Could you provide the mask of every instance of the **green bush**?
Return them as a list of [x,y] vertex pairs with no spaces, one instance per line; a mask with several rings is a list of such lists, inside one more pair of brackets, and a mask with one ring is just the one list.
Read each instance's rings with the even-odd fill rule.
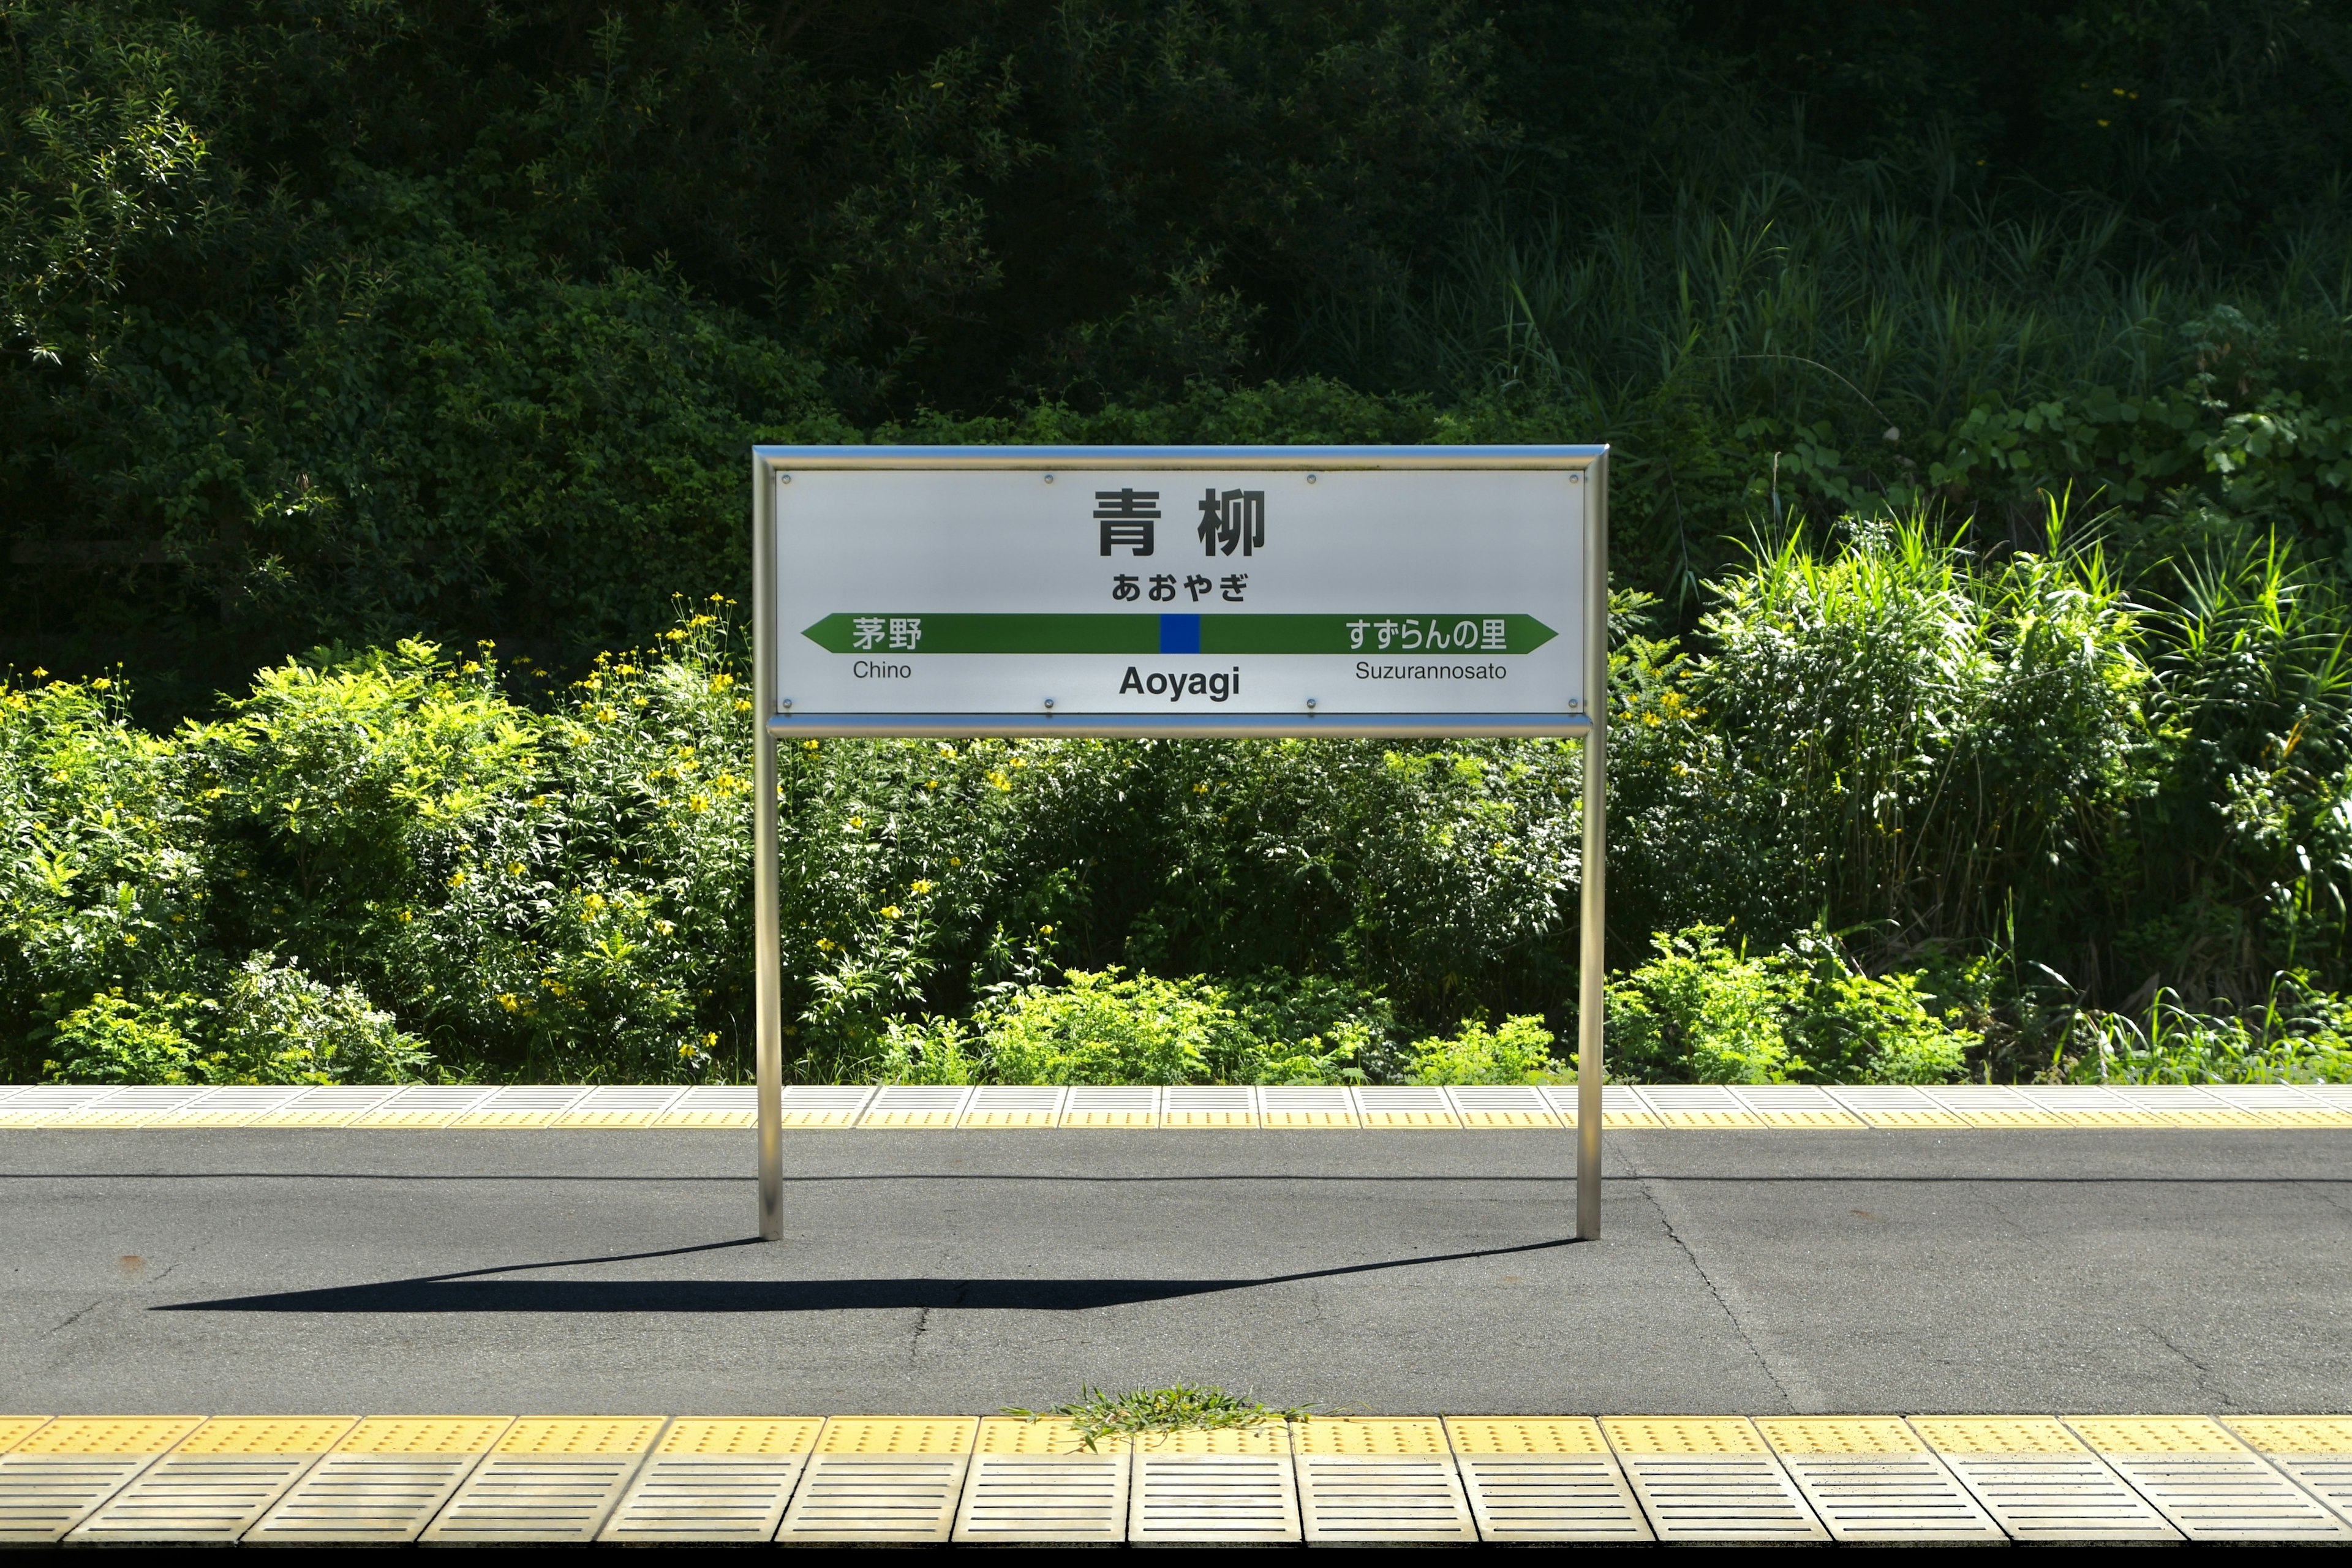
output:
[[1008,995],[987,1017],[985,1032],[992,1074],[1001,1081],[1024,1084],[1180,1084],[1201,1080],[1222,1037],[1237,1028],[1237,1021],[1213,988],[1142,976],[1122,979],[1116,968],[1098,973],[1072,972],[1065,987],[1027,986]]
[[1501,1085],[1542,1083],[1552,1076],[1556,1067],[1550,1052],[1555,1037],[1537,1016],[1514,1016],[1491,1030],[1480,1020],[1465,1020],[1453,1037],[1426,1037],[1412,1044],[1408,1081],[1419,1084]]
[[1622,977],[1609,992],[1604,1058],[1618,1075],[1639,1081],[1782,1083],[1802,1065],[1792,1058],[1783,1027],[1793,988],[1786,962],[1778,957],[1754,958],[1721,944],[1722,928],[1701,925],[1655,939],[1655,957]]
[[1921,975],[1900,973],[1874,977],[1854,969],[1836,942],[1811,932],[1793,945],[1759,957],[1723,944],[1724,928],[1701,925],[1654,938],[1655,957],[1613,982],[1609,996],[1607,1049],[1612,1072],[1651,1081],[1757,1083],[1931,1083],[1957,1081],[1979,1036],[1929,1014]]

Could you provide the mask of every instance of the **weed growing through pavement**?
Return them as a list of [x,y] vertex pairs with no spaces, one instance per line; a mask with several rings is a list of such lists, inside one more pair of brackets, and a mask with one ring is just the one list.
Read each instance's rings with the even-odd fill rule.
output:
[[1171,1387],[1138,1390],[1115,1397],[1092,1385],[1084,1385],[1079,1400],[1041,1411],[1005,1406],[1003,1413],[1034,1422],[1052,1415],[1069,1419],[1087,1448],[1093,1449],[1102,1436],[1192,1429],[1247,1428],[1286,1421],[1310,1421],[1314,1405],[1275,1409],[1213,1385],[1197,1385],[1181,1381]]

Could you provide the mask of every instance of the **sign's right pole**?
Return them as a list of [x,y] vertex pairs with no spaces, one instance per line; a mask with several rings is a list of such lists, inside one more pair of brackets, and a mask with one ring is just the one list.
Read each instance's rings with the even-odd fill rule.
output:
[[1604,453],[1589,469],[1586,576],[1590,595],[1585,620],[1586,719],[1583,746],[1583,795],[1577,1104],[1577,1236],[1581,1241],[1600,1238],[1601,1205],[1605,922],[1606,770],[1608,703],[1608,522],[1607,458]]
[[758,1152],[757,1219],[760,1239],[775,1242],[782,1237],[782,1165],[781,1105],[782,1068],[777,742],[767,728],[776,707],[777,476],[755,456],[753,467],[753,650],[752,773],[754,1037]]

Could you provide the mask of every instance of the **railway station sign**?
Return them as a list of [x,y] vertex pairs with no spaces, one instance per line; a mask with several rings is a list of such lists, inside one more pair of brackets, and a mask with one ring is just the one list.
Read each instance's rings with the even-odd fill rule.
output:
[[765,449],[758,484],[772,539],[771,714],[795,733],[1183,733],[1542,734],[1580,729],[1592,691],[1593,554],[1601,520],[1601,450],[1594,448],[864,448]]

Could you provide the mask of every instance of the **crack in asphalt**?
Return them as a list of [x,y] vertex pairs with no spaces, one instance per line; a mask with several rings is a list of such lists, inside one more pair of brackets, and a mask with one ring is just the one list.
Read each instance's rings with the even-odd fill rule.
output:
[[104,1298],[95,1300],[74,1312],[47,1331],[44,1337],[49,1337],[61,1332],[103,1303]]

